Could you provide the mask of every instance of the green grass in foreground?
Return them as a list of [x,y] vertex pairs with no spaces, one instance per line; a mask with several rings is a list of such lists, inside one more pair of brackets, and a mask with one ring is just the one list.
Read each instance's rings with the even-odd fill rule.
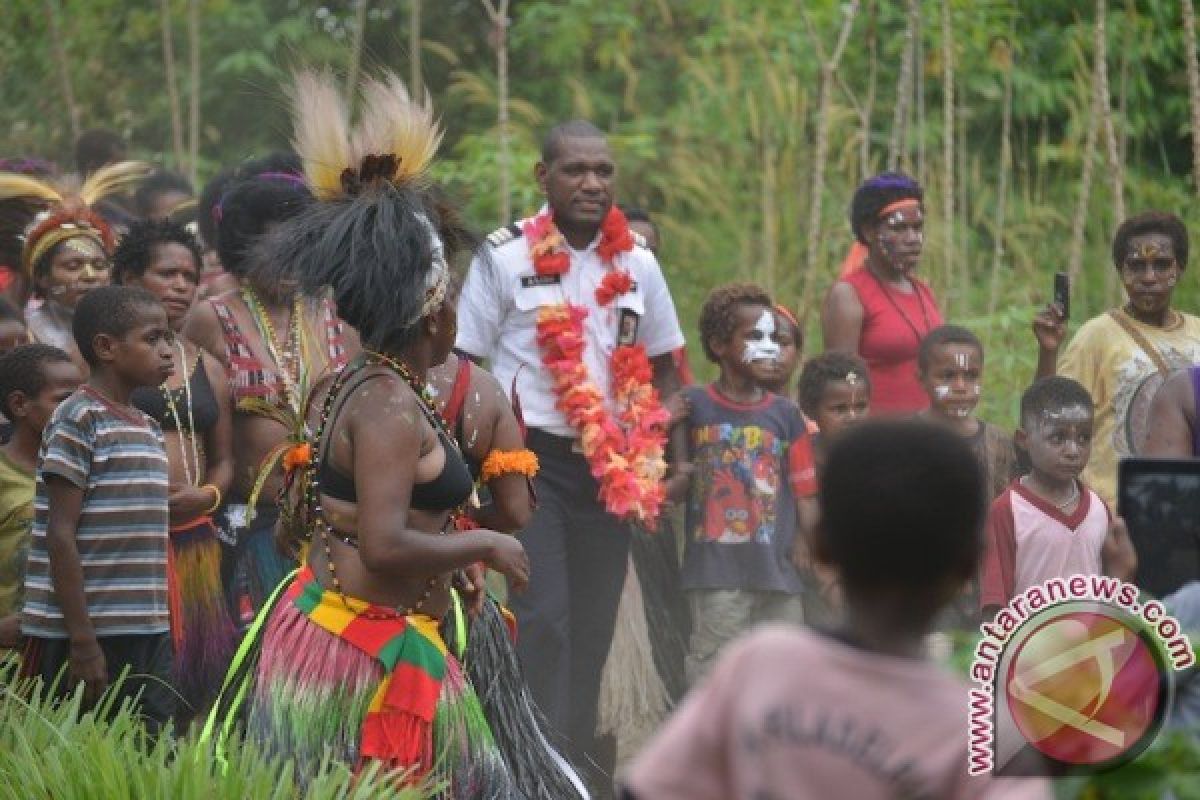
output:
[[233,741],[227,749],[228,768],[222,769],[208,748],[199,744],[192,735],[178,739],[167,733],[151,743],[128,705],[112,711],[111,694],[95,713],[79,714],[81,693],[60,704],[50,703],[31,690],[33,685],[15,680],[16,660],[0,658],[0,798],[71,800],[119,799],[124,800],[194,800],[310,798],[314,800],[364,800],[378,798],[417,800],[431,796],[426,790],[398,788],[394,777],[369,769],[356,776],[339,763],[324,763],[316,778],[303,787],[297,780],[293,762],[268,758],[255,749]]

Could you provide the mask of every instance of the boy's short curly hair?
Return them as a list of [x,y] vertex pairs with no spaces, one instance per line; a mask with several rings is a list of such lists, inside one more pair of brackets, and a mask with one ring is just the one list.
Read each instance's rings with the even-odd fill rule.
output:
[[839,381],[845,381],[851,373],[865,386],[869,396],[871,389],[869,373],[866,363],[857,355],[835,351],[831,351],[810,359],[804,364],[797,385],[797,399],[802,411],[809,417],[815,417],[824,396],[827,385]]
[[33,343],[20,346],[0,356],[0,411],[11,421],[15,421],[15,415],[10,406],[11,395],[18,391],[31,398],[40,393],[47,385],[45,365],[49,363],[72,363],[70,356],[59,348],[39,343]]
[[749,283],[730,283],[716,288],[710,292],[700,312],[699,329],[702,345],[706,356],[712,363],[718,363],[718,357],[712,348],[710,342],[715,341],[728,341],[732,335],[736,326],[736,312],[738,307],[746,305],[760,306],[773,310],[774,304],[769,294],[760,286]]

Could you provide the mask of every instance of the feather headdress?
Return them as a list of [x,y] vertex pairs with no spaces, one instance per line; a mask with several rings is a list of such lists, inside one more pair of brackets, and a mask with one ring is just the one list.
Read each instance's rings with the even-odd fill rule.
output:
[[[351,122],[349,108],[330,70],[302,70],[295,74],[290,91],[294,123],[294,147],[302,161],[310,188],[319,200],[330,201],[356,197],[371,188],[385,187],[425,189],[429,183],[427,171],[444,134],[435,116],[428,91],[420,103],[413,99],[403,82],[393,72],[385,71],[378,77],[365,77],[359,87],[361,114],[356,126]],[[430,313],[442,304],[450,282],[444,244],[435,225],[426,213],[416,214],[429,235],[432,264],[419,317]]]
[[427,181],[426,173],[443,135],[427,92],[421,102],[414,100],[401,80],[390,71],[363,80],[359,88],[362,112],[357,125],[352,125],[348,106],[330,70],[303,70],[294,76],[290,94],[293,106],[294,146],[303,161],[306,176],[315,195],[324,200],[355,194],[376,181],[386,181],[396,186],[421,185]]
[[90,207],[101,199],[130,189],[150,173],[151,165],[135,161],[124,161],[105,166],[97,170],[78,185],[58,184],[25,174],[0,172],[0,201],[27,204],[31,211],[32,219],[20,233],[23,238],[21,264],[28,275],[37,262],[58,243],[77,237],[88,237],[101,245],[106,253],[111,253],[115,240],[109,225]]

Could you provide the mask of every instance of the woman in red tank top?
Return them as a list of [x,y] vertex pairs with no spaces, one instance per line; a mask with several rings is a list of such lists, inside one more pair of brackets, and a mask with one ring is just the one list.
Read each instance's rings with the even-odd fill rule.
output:
[[855,193],[850,212],[851,227],[857,239],[843,265],[841,276],[831,288],[821,311],[825,350],[857,354],[867,362],[873,387],[872,408],[873,415],[911,414],[925,409],[929,402],[917,378],[917,355],[921,339],[944,321],[931,288],[913,276],[920,259],[924,239],[922,189],[913,179],[898,173],[883,173],[864,182]]

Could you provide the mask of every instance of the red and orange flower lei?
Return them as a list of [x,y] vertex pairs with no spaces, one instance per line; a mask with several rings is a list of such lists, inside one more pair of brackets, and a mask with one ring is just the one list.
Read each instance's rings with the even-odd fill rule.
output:
[[[610,356],[616,415],[605,407],[604,397],[583,361],[587,308],[564,301],[539,308],[536,337],[557,398],[556,405],[580,436],[581,449],[600,485],[599,499],[610,513],[654,531],[664,498],[666,425],[669,418],[652,383],[653,369],[642,344],[619,344]],[[614,263],[618,254],[631,250],[635,242],[622,212],[613,206],[603,222],[597,252],[609,270],[596,291],[597,303],[604,307],[633,287],[631,275]],[[570,269],[570,255],[548,209],[523,225],[537,275],[562,275]]]

